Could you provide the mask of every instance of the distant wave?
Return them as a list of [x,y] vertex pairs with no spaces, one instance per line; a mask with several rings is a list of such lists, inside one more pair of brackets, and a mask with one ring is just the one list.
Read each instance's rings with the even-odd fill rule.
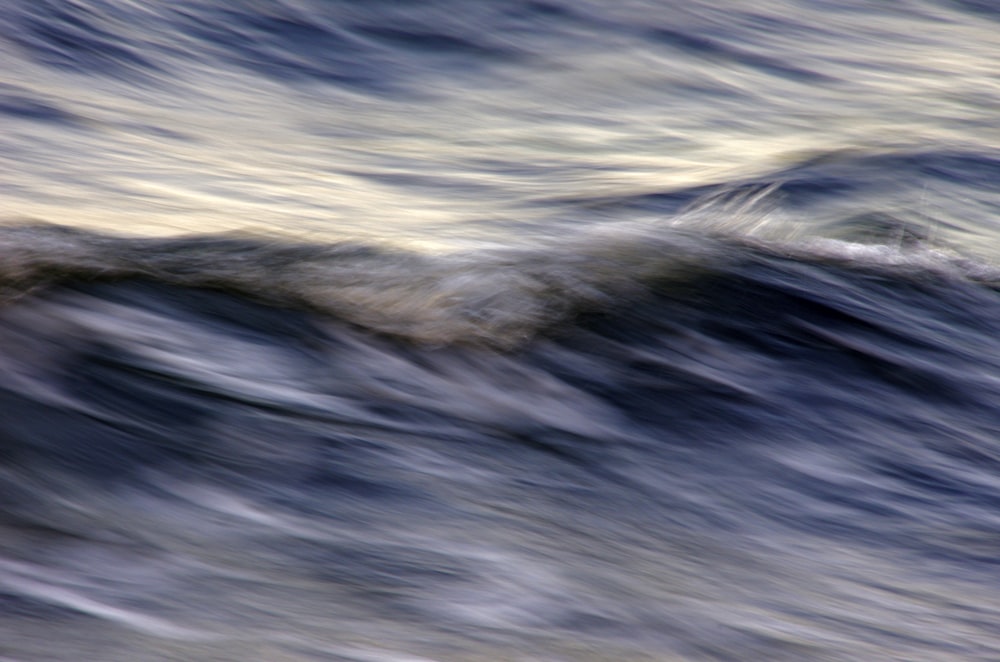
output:
[[[195,1],[133,5],[96,0],[23,2],[19,0],[0,9],[7,26],[2,37],[22,55],[39,64],[80,73],[126,79],[142,84],[143,80],[172,78],[192,62],[211,61],[222,67],[234,67],[279,80],[316,81],[383,91],[403,89],[407,75],[441,64],[440,58],[460,58],[464,67],[519,58],[527,52],[514,44],[514,37],[536,22],[533,2],[511,12],[501,8],[477,7],[480,21],[470,21],[469,7],[463,7],[463,21],[445,6],[414,13],[382,3],[370,9],[348,3],[236,2],[223,5]],[[493,24],[493,31],[474,27]]]

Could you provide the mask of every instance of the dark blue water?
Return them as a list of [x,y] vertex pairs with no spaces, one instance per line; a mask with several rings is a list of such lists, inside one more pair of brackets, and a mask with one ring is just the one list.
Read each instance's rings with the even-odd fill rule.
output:
[[0,660],[167,660],[994,660],[1000,658],[1000,250],[999,14],[986,2],[440,2],[15,0],[0,7],[0,589]]

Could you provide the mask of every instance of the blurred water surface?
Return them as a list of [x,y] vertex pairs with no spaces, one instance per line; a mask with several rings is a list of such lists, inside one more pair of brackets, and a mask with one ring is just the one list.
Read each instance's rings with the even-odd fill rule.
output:
[[1000,165],[1000,12],[989,2],[961,0],[694,2],[653,1],[13,0],[0,4],[0,658],[15,660],[993,660],[1000,656],[1000,414],[999,273]]

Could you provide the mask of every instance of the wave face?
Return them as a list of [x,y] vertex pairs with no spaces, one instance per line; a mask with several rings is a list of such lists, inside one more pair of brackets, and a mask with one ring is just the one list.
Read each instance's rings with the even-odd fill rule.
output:
[[10,0],[0,3],[0,508],[0,660],[127,660],[310,661],[999,660],[1000,441],[1000,230],[1000,136],[995,7],[986,1],[718,2],[552,0],[387,2],[330,0]]
[[[34,290],[0,311],[0,390],[3,496],[2,565],[5,644],[29,659],[53,649],[42,628],[66,633],[54,651],[85,651],[96,660],[136,655],[231,659],[247,650],[260,659],[422,655],[429,659],[504,659],[514,652],[571,659],[727,658],[737,651],[763,660],[938,655],[986,659],[997,653],[994,540],[1000,535],[997,430],[1000,425],[1000,298],[989,272],[930,251],[901,254],[836,242],[797,252],[745,241],[685,237],[601,242],[602,252],[503,253],[465,265],[464,298],[423,274],[455,271],[455,262],[339,246],[280,246],[243,239],[135,240],[36,226],[17,230],[10,243],[42,273],[45,251],[58,251],[70,281]],[[274,307],[300,273],[323,270],[300,290],[315,298],[315,280],[345,289],[324,304]],[[395,287],[411,298],[406,310],[367,324],[363,306],[403,306]],[[391,278],[370,293],[368,280],[400,269],[412,275],[404,287]],[[522,302],[513,312],[498,290]],[[97,270],[100,250],[116,258]]]

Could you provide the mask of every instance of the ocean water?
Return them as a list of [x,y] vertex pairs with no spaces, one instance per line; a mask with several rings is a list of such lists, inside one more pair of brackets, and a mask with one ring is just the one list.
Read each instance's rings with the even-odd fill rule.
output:
[[1000,10],[989,0],[694,0],[366,0],[6,0],[0,17],[0,661],[403,661],[1000,660]]

